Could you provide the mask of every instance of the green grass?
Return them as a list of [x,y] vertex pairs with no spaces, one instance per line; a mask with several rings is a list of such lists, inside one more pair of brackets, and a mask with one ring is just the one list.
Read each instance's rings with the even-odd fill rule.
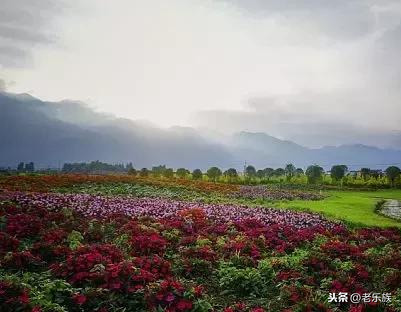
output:
[[341,220],[351,225],[358,226],[401,227],[401,222],[384,216],[379,215],[374,211],[376,202],[382,199],[396,199],[401,200],[401,190],[381,190],[379,191],[327,191],[329,197],[323,200],[317,201],[301,201],[301,200],[281,202],[275,202],[273,205],[278,208],[282,208],[298,210],[304,210],[321,213],[328,217]]

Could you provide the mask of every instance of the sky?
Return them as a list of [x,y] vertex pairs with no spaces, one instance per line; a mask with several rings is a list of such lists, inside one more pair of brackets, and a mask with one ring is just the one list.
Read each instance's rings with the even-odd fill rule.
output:
[[29,93],[44,100],[55,101],[66,99],[81,100],[101,111],[136,120],[145,120],[162,127],[177,125],[194,127],[220,133],[230,133],[243,130],[265,132],[283,139],[289,139],[311,147],[358,143],[388,147],[401,148],[401,21],[401,0],[341,0],[331,1],[309,0],[110,0],[0,0],[0,90],[19,93]]

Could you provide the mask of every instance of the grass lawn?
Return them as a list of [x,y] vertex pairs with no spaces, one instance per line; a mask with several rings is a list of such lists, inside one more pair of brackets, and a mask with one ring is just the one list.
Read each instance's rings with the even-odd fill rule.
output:
[[401,228],[401,222],[374,213],[375,203],[382,199],[397,199],[401,200],[401,190],[381,190],[379,191],[328,191],[329,197],[323,200],[317,201],[301,201],[301,200],[281,202],[275,202],[274,207],[300,210],[305,210],[322,213],[328,217],[342,220],[351,225],[360,226],[372,226],[389,227],[393,226]]

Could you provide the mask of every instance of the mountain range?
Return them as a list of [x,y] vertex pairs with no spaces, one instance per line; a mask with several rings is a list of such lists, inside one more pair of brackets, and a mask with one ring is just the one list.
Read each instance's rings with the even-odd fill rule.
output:
[[66,162],[76,162],[98,160],[111,163],[131,162],[138,168],[163,164],[175,168],[180,167],[205,169],[214,165],[224,168],[233,167],[241,170],[246,162],[259,168],[270,167],[281,167],[290,162],[301,168],[316,163],[328,169],[334,164],[346,164],[352,169],[361,167],[382,168],[401,162],[401,151],[394,149],[384,149],[359,144],[321,147],[312,149],[289,141],[276,138],[265,133],[240,132],[225,136],[213,135],[209,132],[187,127],[174,127],[162,129],[148,123],[116,117],[112,115],[98,112],[84,103],[66,100],[58,102],[43,101],[28,94],[14,94],[0,91],[0,167],[14,167],[21,161],[34,161],[37,168],[57,167]]

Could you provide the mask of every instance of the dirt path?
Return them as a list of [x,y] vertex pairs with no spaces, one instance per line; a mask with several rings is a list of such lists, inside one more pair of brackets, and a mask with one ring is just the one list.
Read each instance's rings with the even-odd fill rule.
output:
[[381,213],[389,217],[401,220],[401,201],[392,199],[388,199],[383,205],[381,211]]

